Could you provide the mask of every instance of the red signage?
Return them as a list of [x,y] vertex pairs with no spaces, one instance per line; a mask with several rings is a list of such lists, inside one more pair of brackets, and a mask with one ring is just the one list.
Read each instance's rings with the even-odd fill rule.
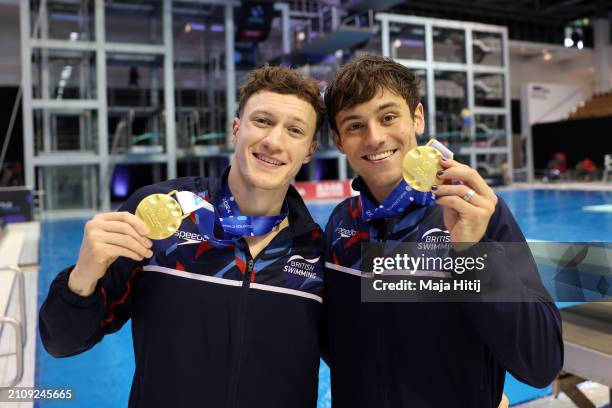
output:
[[352,195],[351,182],[346,180],[342,181],[337,180],[333,181],[305,182],[299,182],[293,183],[294,187],[298,190],[303,199],[342,199]]

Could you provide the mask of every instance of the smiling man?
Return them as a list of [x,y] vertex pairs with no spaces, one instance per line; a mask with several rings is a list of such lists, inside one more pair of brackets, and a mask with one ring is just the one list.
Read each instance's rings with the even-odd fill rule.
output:
[[[362,274],[362,245],[387,242],[392,244],[423,241],[461,243],[472,246],[476,243],[525,242],[524,237],[507,207],[475,170],[449,158],[442,162],[443,170],[438,173],[443,183],[432,188],[436,196],[411,189],[402,178],[402,161],[408,151],[416,145],[416,136],[424,132],[424,111],[420,101],[416,76],[408,69],[390,59],[374,56],[363,56],[341,68],[326,90],[325,103],[332,133],[338,147],[358,175],[352,185],[361,195],[345,200],[334,209],[326,228],[326,276],[325,329],[328,349],[325,354],[331,370],[332,402],[334,408],[384,407],[437,408],[491,408],[508,405],[502,394],[506,370],[526,383],[539,387],[547,386],[561,369],[563,358],[560,315],[554,304],[545,296],[540,279],[530,254],[521,259],[512,259],[500,244],[487,262],[494,264],[495,278],[504,287],[508,283],[525,302],[482,303],[404,302],[362,302],[361,284],[368,276]],[[476,245],[466,251],[477,251]]]
[[[129,407],[316,407],[319,360],[318,327],[322,305],[323,271],[321,260],[323,237],[296,190],[289,185],[304,163],[309,161],[316,148],[314,136],[323,119],[323,106],[316,84],[288,68],[266,67],[253,71],[240,91],[239,116],[233,121],[232,140],[235,146],[234,164],[220,179],[191,177],[172,180],[138,189],[116,213],[99,214],[87,223],[77,264],[64,270],[55,279],[40,312],[39,330],[45,349],[55,357],[65,357],[84,352],[131,320],[136,365],[129,402]],[[160,195],[173,195],[187,215],[174,235],[153,241],[148,238],[152,231],[133,213],[142,201],[151,205],[167,199]],[[168,214],[158,207],[152,215],[153,226]]]

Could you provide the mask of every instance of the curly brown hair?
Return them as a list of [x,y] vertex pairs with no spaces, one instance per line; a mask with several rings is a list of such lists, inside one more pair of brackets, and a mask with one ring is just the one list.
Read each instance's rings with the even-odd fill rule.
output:
[[418,88],[419,78],[409,69],[390,58],[372,55],[364,55],[341,67],[327,87],[324,98],[329,124],[332,130],[338,131],[335,117],[341,111],[369,101],[379,93],[386,89],[404,98],[410,109],[411,116],[416,109],[420,101],[420,96]]
[[314,108],[317,118],[317,122],[315,132],[319,130],[325,119],[325,109],[317,83],[314,79],[307,77],[292,69],[286,67],[276,66],[265,66],[249,72],[245,84],[240,88],[238,112],[241,115],[248,100],[251,96],[259,92],[266,91],[288,95],[293,95],[309,103]]

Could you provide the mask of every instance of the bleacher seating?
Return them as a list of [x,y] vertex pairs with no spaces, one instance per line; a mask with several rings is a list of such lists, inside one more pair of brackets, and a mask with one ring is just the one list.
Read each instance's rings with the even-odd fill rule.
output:
[[578,107],[574,108],[568,116],[568,120],[598,118],[612,116],[612,91],[608,91],[606,92],[594,94],[592,98],[580,104]]

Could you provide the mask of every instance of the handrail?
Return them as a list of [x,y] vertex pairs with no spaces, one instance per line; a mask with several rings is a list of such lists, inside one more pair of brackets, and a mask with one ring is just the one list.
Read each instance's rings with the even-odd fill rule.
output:
[[11,317],[6,316],[2,317],[0,315],[0,323],[12,325],[15,329],[15,341],[16,351],[13,353],[8,353],[0,354],[0,357],[3,357],[12,355],[16,355],[17,364],[16,365],[16,373],[14,378],[6,385],[0,384],[0,389],[6,388],[10,388],[14,386],[21,381],[24,371],[24,353],[22,343],[22,339],[21,334],[24,326],[18,321]]
[[[23,271],[19,268],[15,266],[0,266],[0,273],[5,272],[14,272],[17,282],[17,287],[19,291],[19,315],[20,319],[21,329],[20,337],[22,342],[22,346],[24,347],[27,340],[27,318],[26,314],[25,293],[25,281]],[[11,289],[12,292],[14,289]]]

